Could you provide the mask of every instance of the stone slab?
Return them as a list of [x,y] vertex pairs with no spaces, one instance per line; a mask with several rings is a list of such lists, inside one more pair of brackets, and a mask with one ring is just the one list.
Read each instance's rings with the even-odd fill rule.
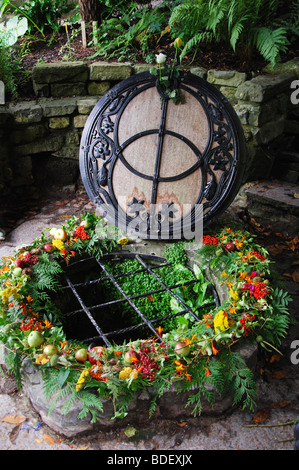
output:
[[90,65],[90,80],[100,81],[104,81],[108,80],[117,81],[123,80],[131,76],[133,71],[131,64],[127,63],[109,63],[100,61],[94,63]]
[[246,73],[242,73],[237,71],[227,71],[213,70],[209,70],[207,74],[207,81],[215,85],[235,87],[237,87],[244,82],[245,82],[246,78]]
[[49,83],[70,82],[74,83],[77,82],[84,82],[88,80],[88,65],[81,61],[76,62],[66,62],[44,63],[40,63],[35,66],[33,70],[33,81],[36,83],[45,84]]
[[248,187],[245,191],[247,199],[247,207],[250,214],[264,225],[269,224],[278,231],[290,234],[298,235],[299,229],[299,199],[293,196],[299,193],[299,184],[293,184],[289,182],[279,181],[260,181]]
[[260,103],[278,95],[282,93],[287,90],[291,90],[290,86],[291,82],[297,77],[294,73],[286,73],[279,75],[260,75],[239,85],[236,92],[236,98],[243,101],[247,101],[251,102]]
[[41,99],[39,102],[43,112],[43,116],[46,117],[62,116],[66,115],[71,114],[77,109],[77,102],[76,98],[61,98],[53,100],[55,99],[50,100],[46,99]]

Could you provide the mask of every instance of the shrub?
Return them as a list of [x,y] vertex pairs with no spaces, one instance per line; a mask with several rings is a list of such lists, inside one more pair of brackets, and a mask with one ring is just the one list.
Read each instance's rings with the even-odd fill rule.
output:
[[177,36],[179,28],[185,44],[181,57],[204,42],[212,42],[229,44],[234,51],[238,50],[248,61],[254,48],[269,62],[273,65],[278,61],[280,52],[285,52],[289,43],[287,36],[287,29],[274,23],[279,5],[279,0],[259,0],[255,1],[239,0],[186,0],[173,9],[169,22],[173,37]]

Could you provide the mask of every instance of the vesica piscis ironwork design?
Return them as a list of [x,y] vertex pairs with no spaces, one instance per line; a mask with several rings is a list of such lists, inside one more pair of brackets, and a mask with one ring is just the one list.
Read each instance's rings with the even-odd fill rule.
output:
[[157,86],[156,78],[148,72],[135,75],[118,84],[99,100],[88,118],[82,134],[80,149],[80,168],[82,180],[89,196],[107,219],[126,232],[135,231],[142,238],[162,239],[185,238],[185,230],[193,231],[198,221],[206,226],[227,208],[234,198],[242,182],[245,159],[245,144],[243,131],[236,113],[226,98],[212,85],[193,74],[182,71],[176,85],[182,97],[182,104],[175,105]]

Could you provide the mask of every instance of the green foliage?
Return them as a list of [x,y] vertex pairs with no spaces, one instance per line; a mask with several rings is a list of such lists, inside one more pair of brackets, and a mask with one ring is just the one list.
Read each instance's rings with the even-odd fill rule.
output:
[[72,5],[66,0],[36,0],[38,1],[24,3],[20,8],[21,12],[25,14],[31,18],[32,22],[28,26],[29,32],[34,33],[37,28],[43,33],[49,28],[54,32],[58,32],[60,26],[59,24],[59,20],[63,14],[68,13],[72,9]]
[[185,55],[203,42],[212,42],[229,44],[234,51],[238,50],[249,58],[253,48],[257,49],[264,58],[273,65],[278,61],[280,52],[285,52],[289,44],[286,27],[281,26],[277,27],[274,22],[279,5],[279,0],[259,0],[255,2],[249,2],[245,0],[186,0],[174,8],[168,23],[173,30],[172,36],[176,36],[180,28],[185,44],[181,57]]
[[6,22],[0,22],[0,80],[4,82],[6,90],[12,97],[17,97],[17,83],[16,72],[19,68],[19,63],[18,58],[12,47],[17,42],[18,38],[22,36],[26,33],[28,25],[27,17],[19,18],[18,16],[14,16]]
[[141,9],[137,9],[135,4],[126,5],[118,17],[108,17],[104,19],[99,27],[97,35],[99,49],[93,57],[97,56],[108,57],[117,57],[119,61],[128,56],[128,54],[133,56],[141,50],[145,57],[149,51],[149,47],[157,42],[163,30],[167,24],[167,17],[166,12],[159,8],[150,9],[146,8]]
[[[182,311],[184,307],[166,291],[157,279],[143,268],[139,261],[130,259],[122,262],[113,262],[105,263],[109,271],[115,276],[117,276],[117,281],[126,294],[132,297],[136,306],[148,319],[163,318],[175,313]],[[184,248],[184,243],[175,243],[171,247],[167,247],[165,251],[165,256],[169,264],[155,269],[153,264],[153,269],[156,274],[166,286],[170,287],[178,285],[177,289],[172,289],[175,294],[187,305],[195,310],[201,305],[208,302],[211,298],[210,293],[206,291],[208,283],[204,282],[203,278],[198,278],[190,269],[186,267],[187,261],[187,257]],[[103,281],[99,287],[102,300],[109,301],[113,299],[121,298],[119,291],[112,285],[110,281]],[[122,303],[114,307],[124,318],[128,318],[132,324],[136,324],[140,323],[140,318],[133,308],[127,303]],[[171,319],[162,320],[163,326],[166,331],[176,328],[179,323],[183,321],[179,316]],[[125,276],[126,273],[134,273],[134,282],[132,282],[132,276]],[[184,316],[190,321],[194,321],[191,317],[189,313]],[[190,285],[185,284],[192,280],[197,282]],[[164,291],[151,293],[153,291],[160,291]]]
[[50,404],[48,413],[51,414],[60,400],[65,400],[61,410],[62,414],[67,414],[77,399],[81,402],[82,408],[78,416],[79,419],[84,419],[90,412],[92,424],[100,418],[99,414],[103,412],[103,403],[96,395],[85,390],[76,393],[76,383],[80,375],[80,371],[64,368],[59,369],[45,368],[43,371],[43,390],[47,399],[49,400]]

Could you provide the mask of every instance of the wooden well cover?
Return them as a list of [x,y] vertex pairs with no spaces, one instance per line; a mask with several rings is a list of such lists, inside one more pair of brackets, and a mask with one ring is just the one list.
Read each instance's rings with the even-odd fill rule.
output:
[[181,72],[177,84],[182,100],[181,104],[176,104],[161,92],[155,77],[146,72],[131,77],[118,84],[99,100],[88,118],[82,134],[80,149],[80,168],[82,180],[89,197],[107,219],[127,233],[136,232],[141,238],[160,239],[174,239],[191,238],[189,234],[201,225],[205,226],[221,214],[233,200],[241,184],[244,166],[245,143],[242,128],[233,108],[222,94],[209,83],[190,73]]

